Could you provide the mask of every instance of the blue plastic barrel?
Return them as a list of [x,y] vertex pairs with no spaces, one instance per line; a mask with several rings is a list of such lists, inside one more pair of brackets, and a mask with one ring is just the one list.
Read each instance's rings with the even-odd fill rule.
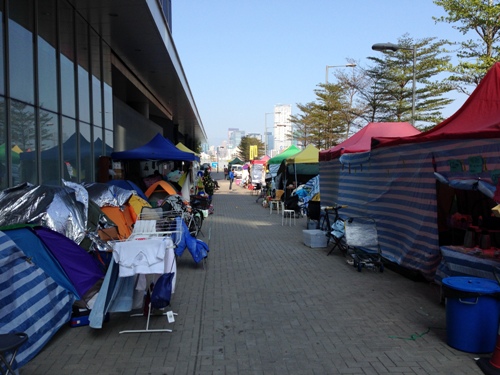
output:
[[500,303],[498,298],[500,294],[500,286],[496,281],[475,277],[457,277],[446,277],[442,280],[443,286],[443,293],[446,298],[446,322],[447,344],[456,349],[471,353],[489,353],[493,351],[496,343],[499,324],[500,310]]

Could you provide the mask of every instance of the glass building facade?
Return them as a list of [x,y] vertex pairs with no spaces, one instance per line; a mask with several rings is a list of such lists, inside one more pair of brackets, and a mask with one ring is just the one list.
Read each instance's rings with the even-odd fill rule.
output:
[[98,158],[103,155],[109,155],[113,148],[113,107],[112,103],[110,49],[99,36],[67,2],[55,0],[34,1],[30,0],[0,1],[1,20],[0,53],[0,190],[23,182],[35,184],[61,184],[62,179],[79,182],[96,180]]
[[26,182],[33,184],[61,185],[63,181],[92,182],[108,177],[111,151],[121,151],[143,145],[159,132],[176,144],[179,140],[192,149],[197,142],[204,143],[206,135],[174,45],[171,33],[171,0],[144,1],[84,0],[0,0],[0,190]]

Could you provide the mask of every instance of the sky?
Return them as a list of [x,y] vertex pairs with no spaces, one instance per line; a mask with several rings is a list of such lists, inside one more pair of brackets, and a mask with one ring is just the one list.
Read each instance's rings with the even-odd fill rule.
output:
[[[463,36],[448,23],[435,23],[432,17],[445,16],[445,11],[430,0],[235,0],[172,0],[172,33],[175,45],[210,145],[217,147],[227,138],[228,128],[237,128],[248,133],[264,133],[265,123],[265,113],[273,112],[275,105],[288,104],[292,105],[292,114],[298,114],[297,104],[305,104],[316,100],[314,90],[325,81],[326,66],[345,65],[348,58],[354,59],[359,66],[367,67],[369,63],[368,56],[375,56],[381,52],[372,51],[371,46],[376,43],[394,43],[405,34],[414,39],[433,37],[455,41],[463,40]],[[456,112],[467,98],[463,95],[453,94],[454,102],[442,111],[445,118]],[[329,68],[329,82],[334,80],[334,70],[352,68]],[[272,116],[268,116],[268,128],[272,121]]]

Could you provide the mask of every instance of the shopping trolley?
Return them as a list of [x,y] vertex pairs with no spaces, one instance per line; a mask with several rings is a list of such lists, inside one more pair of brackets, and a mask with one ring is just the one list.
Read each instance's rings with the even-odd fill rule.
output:
[[374,219],[367,217],[353,217],[345,220],[344,225],[344,234],[347,247],[347,251],[348,263],[354,266],[360,273],[363,268],[377,270],[383,273],[384,267],[381,249],[379,244],[376,223]]

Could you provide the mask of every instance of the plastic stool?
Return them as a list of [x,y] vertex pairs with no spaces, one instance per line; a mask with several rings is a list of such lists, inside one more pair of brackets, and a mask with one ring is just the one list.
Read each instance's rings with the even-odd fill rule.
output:
[[295,226],[296,225],[295,220],[295,212],[294,210],[286,209],[283,208],[282,213],[282,227],[286,222],[288,217],[289,219],[289,224],[291,227],[292,223],[292,218]]
[[[28,340],[28,334],[24,333],[19,332],[19,333],[0,334],[0,370],[6,375],[10,373],[15,374],[15,373],[12,367],[19,348],[22,344]],[[6,356],[7,352],[12,352],[12,356],[9,362]],[[5,367],[6,368],[6,372],[2,369]]]
[[277,214],[279,214],[280,208],[282,202],[278,200],[271,200],[273,199],[269,200],[270,212],[271,215],[273,211],[273,207],[275,206],[277,211]]

